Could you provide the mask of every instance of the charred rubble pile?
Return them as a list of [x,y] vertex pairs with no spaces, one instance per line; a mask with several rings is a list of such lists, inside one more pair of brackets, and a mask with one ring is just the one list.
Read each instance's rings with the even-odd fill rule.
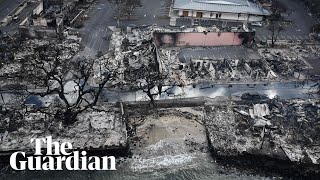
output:
[[186,85],[211,82],[218,83],[244,82],[248,83],[282,81],[303,81],[309,78],[310,75],[309,70],[313,68],[308,63],[303,56],[299,56],[295,53],[290,52],[295,50],[289,48],[279,49],[258,49],[257,57],[253,58],[224,58],[194,57],[187,59],[180,54],[182,47],[157,47],[155,44],[156,32],[170,32],[168,29],[150,26],[146,27],[133,28],[129,27],[125,29],[110,28],[113,32],[110,44],[109,53],[97,60],[96,68],[97,80],[110,66],[118,70],[119,75],[119,79],[117,83],[128,84],[132,81],[132,77],[139,76],[141,67],[148,67],[156,72],[157,68],[162,74],[168,74],[168,78],[181,85]]
[[157,57],[156,47],[154,43],[152,38],[153,31],[152,27],[147,27],[133,28],[127,27],[126,29],[122,29],[112,28],[113,33],[111,38],[109,52],[103,56],[96,60],[94,67],[96,74],[94,79],[98,82],[101,76],[106,72],[112,69],[117,71],[118,76],[116,82],[112,82],[114,86],[116,84],[121,84],[122,86],[129,87],[134,83],[140,79],[144,78],[144,74],[147,70],[150,72],[159,73],[161,70]]
[[307,45],[305,46],[296,46],[291,48],[293,52],[298,52],[302,59],[303,58],[311,67],[312,65],[312,68],[308,70],[308,73],[310,77],[310,79],[315,79],[315,80],[319,79],[320,73],[320,65],[319,61],[320,55],[320,46],[318,45]]
[[27,18],[23,19],[21,23],[19,23],[19,32],[23,37],[34,38],[45,38],[52,37],[50,38],[62,37],[66,26],[81,27],[83,26],[83,17],[85,10],[89,7],[92,2],[73,0],[56,0],[54,1],[42,1],[32,2],[36,4],[32,12],[29,12]]
[[308,64],[303,57],[297,55],[295,56],[289,53],[290,52],[284,53],[288,50],[272,49],[259,49],[260,57],[255,59],[233,58],[211,58],[207,57],[201,58],[195,58],[187,59],[179,57],[180,48],[160,48],[158,51],[159,62],[161,63],[162,67],[172,74],[172,77],[178,78],[187,84],[212,82],[219,83],[245,82],[249,83],[260,82],[285,81],[303,81],[307,79],[312,75],[309,71],[312,70],[312,66]]
[[0,54],[1,64],[0,66],[4,66],[2,65],[13,60],[15,52],[19,50],[20,44],[21,43],[17,40],[18,39],[9,35],[2,35],[0,32]]
[[[220,162],[227,161],[232,164],[241,166],[241,168],[258,168],[257,171],[264,170],[268,173],[279,173],[289,175],[288,171],[291,171],[291,175],[295,173],[301,174],[320,173],[320,101],[312,99],[308,100],[296,100],[264,99],[258,100],[255,98],[244,98],[239,101],[232,101],[223,104],[206,107],[206,114],[205,121],[208,131],[208,137],[211,142],[214,154]],[[248,167],[243,166],[248,164]]]
[[189,61],[178,59],[179,49],[168,48],[164,49],[163,48],[159,50],[160,62],[164,64],[163,66],[167,68],[170,73],[175,77],[178,77],[187,84],[209,82],[223,83],[228,82],[244,82],[267,81],[274,81],[280,78],[279,77],[264,59],[231,59],[220,58],[216,59],[208,58],[191,58]]
[[[0,68],[0,75],[2,83],[1,86],[4,87],[9,87],[16,84],[18,81],[20,85],[24,85],[30,83],[26,75],[34,70],[30,64],[33,64],[40,60],[44,57],[47,59],[52,59],[57,58],[62,61],[71,60],[74,56],[81,48],[79,43],[73,40],[23,40],[17,37],[14,38],[8,37],[3,39],[11,42],[7,42],[9,45],[5,47],[1,53],[3,57]],[[46,63],[43,60],[42,63]],[[7,80],[10,79],[10,81]]]
[[144,72],[142,71],[144,71],[143,67],[145,67],[151,71],[153,72],[157,72],[158,70],[158,66],[156,60],[156,49],[155,45],[154,45],[151,37],[147,38],[139,36],[141,31],[138,29],[133,29],[132,31],[128,30],[127,35],[124,39],[122,43],[122,48],[125,54],[123,61],[123,64],[125,68],[124,75],[124,80],[129,83],[138,79],[145,78],[143,77]]
[[50,111],[27,106],[20,106],[21,109],[5,108],[1,107],[0,112],[0,116],[2,120],[0,123],[0,157],[10,151],[20,151],[33,152],[34,148],[30,141],[31,138],[42,138],[50,135],[55,140],[65,142],[71,142],[74,148],[83,149],[112,149],[119,148],[117,149],[125,148],[127,143],[126,136],[126,126],[122,118],[120,109],[113,105],[102,104],[93,110],[89,110],[82,113],[77,122],[69,126],[64,126],[62,122],[55,118],[53,114],[49,113],[54,111],[54,107],[49,107]]
[[[166,155],[175,155],[178,150],[179,155],[186,153],[199,152],[207,152],[207,145],[204,127],[199,122],[203,115],[199,113],[201,111],[194,110],[195,114],[187,111],[191,109],[165,108],[161,108],[154,110],[150,110],[136,111],[142,107],[137,108],[128,109],[127,113],[128,121],[128,136],[131,152],[135,155],[139,155],[138,158],[144,157],[147,158],[157,157],[162,153]],[[155,149],[153,145],[157,145]]]
[[267,62],[277,75],[278,74],[282,79],[286,79],[288,80],[293,78],[291,77],[293,77],[299,80],[305,80],[311,75],[309,72],[312,68],[312,66],[307,63],[303,56],[302,56],[295,51],[299,49],[300,48],[296,47],[293,49],[294,48],[276,49],[260,49],[259,52],[261,55]]
[[266,63],[262,60],[228,59],[215,59],[217,60],[209,59],[200,59],[198,60],[191,60],[192,62],[187,65],[186,68],[187,77],[194,79],[198,78],[205,79],[211,79],[211,81],[221,81],[225,82],[240,81],[250,82],[260,80],[260,81],[275,80],[277,76]]
[[179,85],[183,86],[189,84],[194,80],[187,78],[187,74],[181,70],[184,68],[183,64],[180,64],[179,57],[178,58],[180,48],[174,47],[170,47],[172,48],[159,48],[157,52],[158,60],[160,66],[162,71],[167,72],[167,74],[169,74],[171,79]]

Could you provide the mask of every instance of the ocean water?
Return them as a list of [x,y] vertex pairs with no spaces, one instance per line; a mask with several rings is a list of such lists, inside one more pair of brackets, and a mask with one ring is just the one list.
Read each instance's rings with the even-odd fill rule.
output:
[[[121,158],[117,159],[116,171],[33,171],[2,171],[2,175],[0,175],[0,180],[88,180],[173,180],[213,180],[217,179],[230,180],[244,180],[269,179],[258,175],[251,175],[247,172],[245,173],[235,169],[226,168],[217,164],[205,147],[207,147],[207,143],[205,134],[200,127],[187,129],[185,126],[194,126],[194,123],[186,124],[183,120],[171,118],[173,123],[166,124],[165,128],[158,128],[154,127],[152,131],[149,132],[146,144],[141,144],[131,151],[133,154],[132,158]],[[167,129],[179,124],[180,121],[180,126],[176,131],[168,130]],[[164,124],[169,122],[165,119],[157,119],[158,122]],[[195,145],[189,145],[186,140],[194,142]],[[155,122],[152,121],[145,121],[144,125]],[[178,133],[190,133],[187,137]],[[146,131],[141,131],[142,135]],[[156,137],[161,139],[156,140]],[[143,129],[146,127],[140,127]]]
[[118,159],[117,171],[24,171],[6,172],[1,175],[0,179],[7,180],[81,180],[155,180],[211,180],[215,179],[232,180],[236,179],[239,180],[243,180],[270,179],[268,178],[256,175],[252,175],[235,170],[225,170],[214,162],[208,153],[189,153],[191,154],[169,155],[146,158],[142,159],[138,157],[134,157],[129,159]]

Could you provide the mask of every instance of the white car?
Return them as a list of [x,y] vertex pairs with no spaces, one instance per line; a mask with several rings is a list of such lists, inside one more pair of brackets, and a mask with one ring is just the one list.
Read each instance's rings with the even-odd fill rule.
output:
[[263,25],[263,23],[261,22],[252,22],[251,25],[253,26],[257,26],[262,27]]

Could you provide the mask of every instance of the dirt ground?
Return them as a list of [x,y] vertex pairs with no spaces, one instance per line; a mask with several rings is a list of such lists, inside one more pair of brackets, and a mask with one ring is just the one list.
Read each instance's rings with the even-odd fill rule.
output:
[[197,111],[191,111],[195,114],[189,113],[190,111],[186,109],[181,108],[180,110],[167,110],[159,111],[156,115],[152,115],[146,116],[142,124],[136,127],[135,135],[131,144],[132,152],[137,155],[143,156],[147,156],[152,155],[156,153],[157,155],[161,154],[165,155],[170,154],[180,154],[193,152],[198,150],[202,151],[206,151],[207,143],[205,129],[203,125],[199,123],[200,121],[200,113]]

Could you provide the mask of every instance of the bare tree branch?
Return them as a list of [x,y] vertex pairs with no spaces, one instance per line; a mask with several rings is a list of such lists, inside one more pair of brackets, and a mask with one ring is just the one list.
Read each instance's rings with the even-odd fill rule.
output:
[[[30,82],[40,86],[40,90],[36,90],[29,87],[25,89],[29,94],[43,97],[47,96],[58,95],[59,99],[63,102],[63,106],[56,113],[56,117],[62,120],[67,124],[75,122],[78,115],[84,111],[96,105],[105,85],[109,81],[115,76],[115,72],[111,71],[107,74],[104,75],[102,80],[98,85],[98,87],[90,87],[90,80],[93,76],[93,68],[94,60],[90,59],[82,58],[72,62],[61,59],[60,49],[50,48],[50,44],[47,47],[43,47],[36,49],[36,53],[26,57],[24,65],[27,70],[25,75]],[[64,85],[69,82],[73,82],[75,85],[75,91],[76,97],[70,101],[67,90]],[[67,76],[72,76],[71,79],[67,80]]]

